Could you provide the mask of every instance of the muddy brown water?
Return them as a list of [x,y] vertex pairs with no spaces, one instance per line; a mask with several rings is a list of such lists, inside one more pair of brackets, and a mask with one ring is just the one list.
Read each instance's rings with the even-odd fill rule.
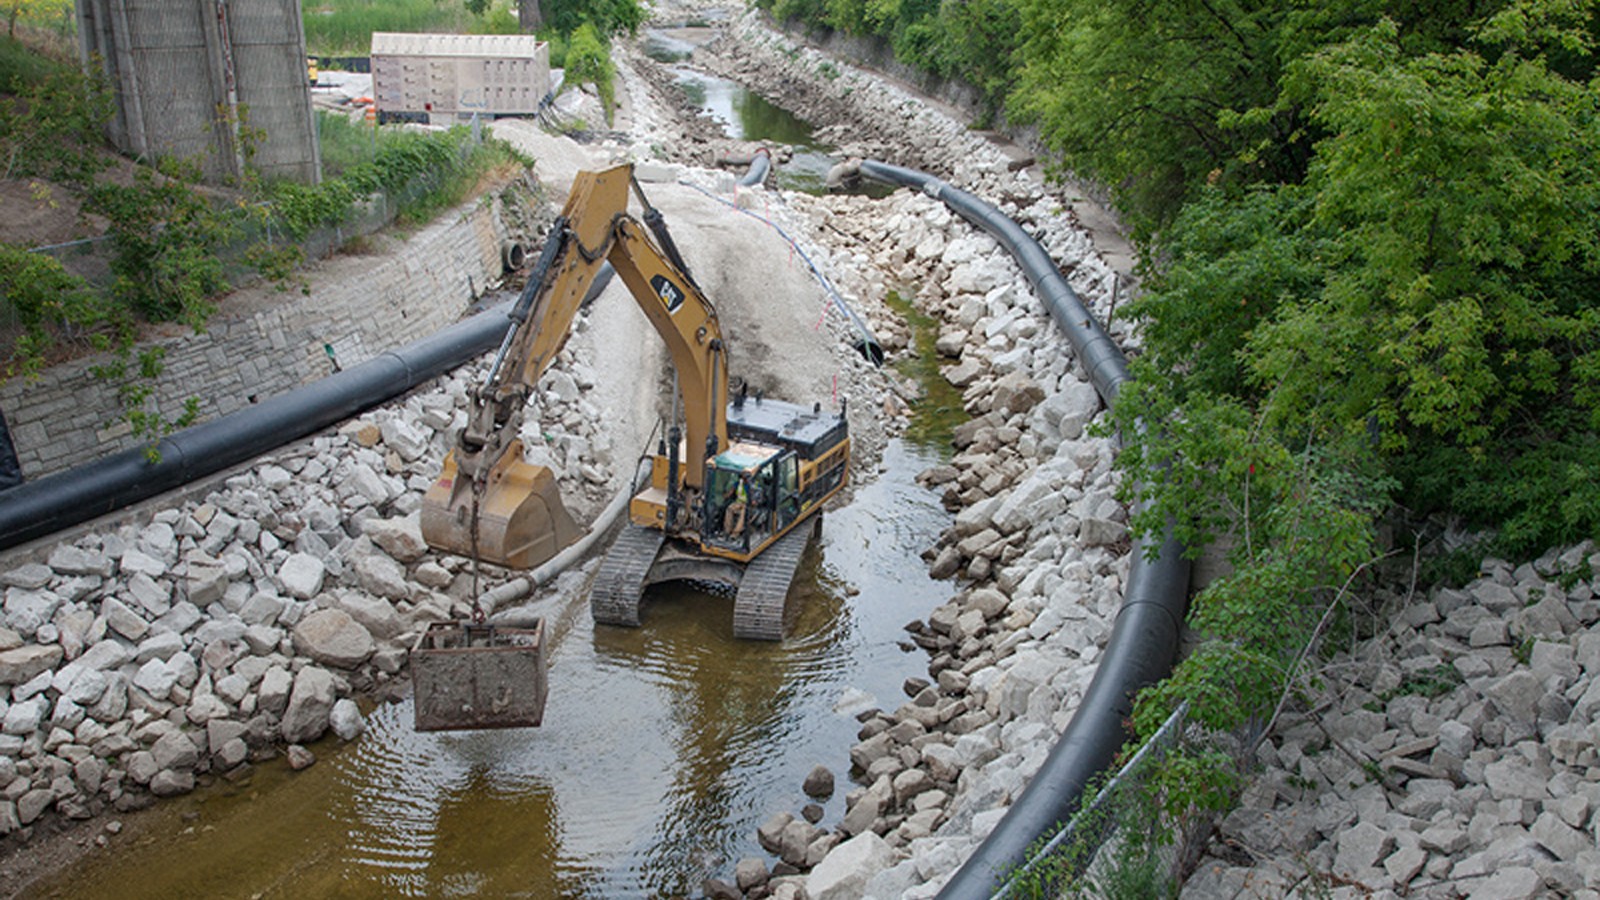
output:
[[788,638],[775,645],[734,640],[731,601],[682,590],[651,595],[641,629],[594,628],[580,589],[546,601],[545,613],[566,619],[552,650],[549,703],[543,728],[436,735],[413,732],[409,701],[373,709],[366,734],[354,745],[316,744],[320,762],[299,774],[276,762],[260,766],[242,783],[224,783],[162,804],[118,843],[35,893],[52,897],[673,897],[696,893],[705,876],[728,876],[738,857],[763,854],[754,838],[757,826],[774,812],[801,810],[803,777],[816,763],[830,766],[837,780],[824,825],[842,817],[848,754],[859,724],[835,706],[848,689],[864,690],[890,709],[903,702],[903,679],[925,673],[925,656],[905,651],[903,625],[946,599],[950,586],[928,580],[918,553],[933,542],[949,517],[913,476],[936,460],[935,452],[896,441],[887,448],[879,480],[858,490],[850,506],[826,514],[821,538],[808,553],[789,602]]

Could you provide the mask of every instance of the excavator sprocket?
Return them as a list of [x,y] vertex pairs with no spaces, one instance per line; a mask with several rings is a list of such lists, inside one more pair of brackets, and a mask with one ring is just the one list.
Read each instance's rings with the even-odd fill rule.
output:
[[801,524],[769,547],[747,565],[735,597],[734,631],[736,638],[777,641],[782,639],[785,604],[798,564],[816,528],[819,517],[813,517],[812,521]]
[[590,596],[593,617],[597,623],[637,628],[640,623],[639,611],[648,576],[664,540],[664,535],[656,530],[628,524],[616,540],[599,567]]

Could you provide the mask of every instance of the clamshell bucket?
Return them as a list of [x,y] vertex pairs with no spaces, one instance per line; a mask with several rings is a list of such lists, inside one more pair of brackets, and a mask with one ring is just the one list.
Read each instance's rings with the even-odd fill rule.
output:
[[427,731],[529,727],[541,725],[547,694],[547,665],[545,657],[543,620],[537,620],[531,628],[512,628],[466,622],[433,623],[420,637],[409,655],[415,695],[414,730]]
[[465,479],[459,479],[454,452],[446,457],[440,477],[424,495],[419,522],[424,539],[431,548],[507,567],[523,569],[538,566],[575,541],[582,533],[561,502],[554,475],[548,468],[523,462],[521,441],[514,441],[499,462],[491,469],[483,495],[479,498],[474,548],[473,486]]

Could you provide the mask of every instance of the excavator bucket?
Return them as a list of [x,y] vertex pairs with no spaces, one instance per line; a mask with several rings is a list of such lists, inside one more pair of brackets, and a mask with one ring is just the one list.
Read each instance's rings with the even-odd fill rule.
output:
[[466,622],[433,623],[419,638],[409,657],[415,693],[414,726],[417,731],[457,730],[539,726],[542,720],[547,694],[547,666],[544,652],[543,621],[539,619],[532,628],[510,628]]
[[424,495],[420,523],[425,542],[435,549],[508,567],[524,569],[538,566],[575,541],[581,532],[561,501],[554,476],[548,468],[522,462],[521,442],[515,442],[491,471],[474,519],[472,486],[463,479],[458,483],[458,470],[453,453],[446,458],[440,478]]

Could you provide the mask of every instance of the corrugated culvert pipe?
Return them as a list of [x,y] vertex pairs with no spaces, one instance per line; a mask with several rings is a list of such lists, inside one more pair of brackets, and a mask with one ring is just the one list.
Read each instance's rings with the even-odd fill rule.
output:
[[[1027,862],[1030,848],[1073,816],[1090,781],[1110,766],[1127,736],[1123,725],[1131,714],[1132,699],[1139,690],[1169,675],[1175,659],[1188,590],[1189,565],[1176,541],[1167,536],[1153,560],[1148,558],[1149,541],[1135,541],[1123,600],[1110,639],[1080,706],[1039,770],[996,827],[937,895],[942,900],[973,900],[991,897],[1011,873]],[[870,160],[859,163],[859,174],[876,180],[921,190],[995,238],[1011,253],[1077,356],[1102,399],[1110,406],[1128,375],[1126,358],[1059,273],[1050,255],[1017,224],[977,197],[917,171]]]

